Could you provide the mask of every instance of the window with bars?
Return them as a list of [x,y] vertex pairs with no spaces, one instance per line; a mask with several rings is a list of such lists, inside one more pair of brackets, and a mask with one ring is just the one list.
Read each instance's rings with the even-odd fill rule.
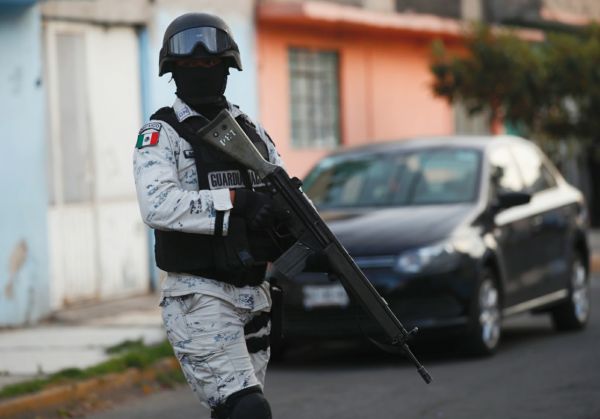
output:
[[299,48],[289,48],[291,118],[292,128],[292,146],[300,148],[332,148],[340,144],[339,113],[339,89],[338,72],[339,60],[337,51],[328,51]]

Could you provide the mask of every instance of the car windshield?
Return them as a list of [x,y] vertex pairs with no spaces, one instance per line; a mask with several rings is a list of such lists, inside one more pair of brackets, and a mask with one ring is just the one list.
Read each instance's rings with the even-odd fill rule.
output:
[[325,158],[306,176],[304,183],[304,189],[315,205],[322,207],[399,206],[466,203],[475,201],[478,192],[481,153],[475,149],[449,148],[429,148],[402,152],[353,155],[341,155]]

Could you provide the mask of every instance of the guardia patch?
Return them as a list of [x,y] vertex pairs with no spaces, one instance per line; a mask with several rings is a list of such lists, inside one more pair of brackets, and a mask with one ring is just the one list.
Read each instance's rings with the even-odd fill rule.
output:
[[[244,181],[242,176],[238,170],[230,170],[226,171],[219,171],[209,172],[208,175],[209,186],[211,190],[227,188],[241,188],[245,187]],[[265,185],[255,172],[249,169],[248,171],[248,175],[253,187],[263,187]]]
[[253,187],[264,187],[265,185],[261,178],[252,170],[250,169],[248,169],[248,173]]
[[217,189],[230,188],[240,188],[244,187],[244,183],[241,176],[240,172],[237,170],[230,170],[226,171],[221,171],[209,172],[208,175],[209,186],[211,190]]

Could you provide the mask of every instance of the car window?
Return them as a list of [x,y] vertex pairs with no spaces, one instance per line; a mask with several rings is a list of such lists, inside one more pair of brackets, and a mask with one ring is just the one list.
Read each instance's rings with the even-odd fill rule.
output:
[[496,192],[500,193],[505,192],[516,192],[523,191],[524,187],[522,179],[514,157],[506,146],[499,146],[494,148],[490,151],[489,158],[491,169],[491,180]]
[[470,202],[475,201],[479,183],[480,152],[470,149],[455,149],[432,148],[391,154],[372,154],[356,156],[336,156],[324,159],[307,176],[304,183],[304,189],[316,206],[337,207],[366,206],[397,206]]
[[531,146],[525,145],[513,145],[512,150],[515,156],[516,160],[523,178],[525,188],[528,192],[533,194],[557,186],[556,180],[547,166],[543,161],[542,156],[538,150]]

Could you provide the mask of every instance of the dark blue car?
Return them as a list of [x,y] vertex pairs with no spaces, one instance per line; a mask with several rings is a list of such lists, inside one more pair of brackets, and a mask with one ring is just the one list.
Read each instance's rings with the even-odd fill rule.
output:
[[[336,153],[321,160],[305,178],[304,189],[330,227],[407,329],[418,325],[423,334],[437,336],[447,331],[463,336],[473,354],[492,354],[500,343],[502,318],[527,311],[548,312],[558,330],[582,329],[588,320],[590,308],[589,275],[589,251],[586,237],[587,215],[582,194],[566,182],[540,150],[529,141],[514,137],[449,137],[378,144]],[[350,299],[338,281],[320,273],[303,273],[292,281],[284,282],[285,298],[284,332],[287,339],[342,338],[377,335],[378,329]]]

